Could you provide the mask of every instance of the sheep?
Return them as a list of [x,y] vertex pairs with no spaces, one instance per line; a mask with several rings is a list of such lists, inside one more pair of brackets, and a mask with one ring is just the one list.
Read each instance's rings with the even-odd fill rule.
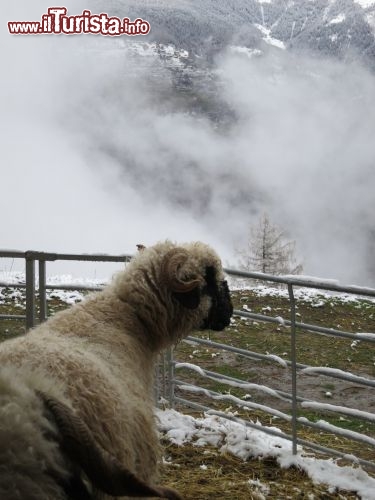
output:
[[196,329],[222,330],[229,324],[233,309],[228,288],[219,257],[210,247],[200,242],[178,245],[166,240],[148,248],[143,248],[103,291],[91,294],[84,301],[56,314],[23,336],[0,344],[0,498],[6,500],[104,500],[134,497],[181,499],[180,495],[172,489],[158,485],[158,465],[161,453],[153,410],[153,379],[155,362],[160,351],[176,343]]

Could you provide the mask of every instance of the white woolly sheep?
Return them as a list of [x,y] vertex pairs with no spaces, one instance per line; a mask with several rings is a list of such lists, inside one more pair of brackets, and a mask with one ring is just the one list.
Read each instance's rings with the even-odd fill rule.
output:
[[199,242],[177,246],[168,241],[142,250],[130,263],[103,291],[91,295],[81,303],[57,314],[22,337],[4,342],[0,345],[0,498],[4,500],[76,500],[138,497],[180,499],[180,495],[171,489],[157,485],[160,453],[153,411],[153,383],[154,365],[159,352],[199,328],[221,330],[228,325],[233,309],[219,257],[211,248]]

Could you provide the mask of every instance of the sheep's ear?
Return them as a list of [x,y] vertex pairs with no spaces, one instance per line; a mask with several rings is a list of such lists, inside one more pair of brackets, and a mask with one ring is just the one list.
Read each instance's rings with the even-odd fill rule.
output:
[[188,292],[173,292],[173,296],[185,307],[189,309],[195,309],[199,306],[202,292],[207,293],[212,296],[217,292],[216,274],[216,270],[214,266],[207,266],[205,274],[205,285],[202,290],[198,287],[195,288]]
[[200,302],[201,294],[199,287],[198,287],[188,292],[180,293],[182,292],[173,292],[173,297],[182,305],[188,309],[192,309],[191,310],[195,309],[199,306]]

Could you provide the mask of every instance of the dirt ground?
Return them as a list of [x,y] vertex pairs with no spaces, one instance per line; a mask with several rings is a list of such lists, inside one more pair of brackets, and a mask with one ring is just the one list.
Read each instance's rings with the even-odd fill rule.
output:
[[[318,374],[308,375],[298,370],[297,375],[297,394],[305,399],[309,399],[314,401],[348,407],[370,412],[375,414],[375,392],[374,388],[355,384],[355,383],[334,378]],[[255,361],[255,367],[249,369],[249,377],[253,383],[264,384],[274,389],[286,392],[290,394],[292,386],[292,379],[291,370],[276,366],[268,365]],[[261,393],[257,392],[256,401],[265,404],[271,404],[278,409],[282,410],[286,410],[290,408],[290,402],[274,398]],[[365,377],[369,376],[365,373],[361,374],[357,372],[356,374]]]

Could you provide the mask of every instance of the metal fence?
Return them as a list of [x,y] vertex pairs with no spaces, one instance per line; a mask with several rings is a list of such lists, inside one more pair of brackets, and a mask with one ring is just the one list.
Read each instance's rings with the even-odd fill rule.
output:
[[[374,423],[375,414],[352,408],[320,403],[304,397],[298,389],[298,374],[303,371],[353,383],[357,386],[375,388],[375,380],[348,372],[321,366],[314,367],[299,363],[297,358],[296,335],[299,330],[327,336],[366,342],[373,348],[375,341],[375,333],[358,334],[312,324],[308,324],[297,321],[295,289],[301,287],[355,295],[364,298],[375,298],[375,289],[355,286],[340,286],[331,282],[303,279],[297,277],[283,277],[251,272],[244,272],[232,269],[225,269],[226,273],[230,276],[262,282],[282,284],[287,287],[290,307],[289,319],[238,310],[233,311],[235,316],[263,322],[281,324],[290,328],[290,345],[291,359],[283,361],[291,372],[291,383],[290,392],[279,391],[267,386],[246,383],[246,381],[204,369],[189,363],[181,363],[174,359],[173,349],[168,352],[164,361],[164,367],[167,371],[163,395],[169,402],[170,406],[183,405],[234,420],[240,420],[221,411],[214,410],[208,405],[201,405],[195,398],[181,397],[180,393],[202,394],[206,399],[226,401],[246,409],[259,410],[291,423],[291,435],[250,421],[239,421],[247,426],[275,436],[290,440],[293,454],[297,454],[297,446],[300,445],[331,456],[355,460],[363,466],[375,470],[375,461],[364,460],[314,442],[304,439],[299,436],[301,426],[323,432],[333,433],[340,438],[352,440],[375,449],[375,438],[321,421],[314,422],[298,415],[301,408],[315,409],[322,413],[339,415]],[[208,379],[228,384],[228,388],[237,387],[250,388],[269,394],[281,400],[290,402],[290,412],[282,412],[272,407],[227,396],[197,385],[191,386],[177,377],[180,369],[189,369]],[[210,347],[226,352],[230,352],[248,359],[279,363],[275,356],[242,349],[200,338],[189,336],[185,341]]]
[[[375,414],[352,408],[318,403],[307,398],[298,391],[298,373],[304,371],[354,383],[358,386],[375,388],[375,380],[353,373],[321,366],[313,367],[297,362],[296,333],[300,330],[327,336],[367,342],[371,349],[374,345],[375,334],[359,334],[297,321],[295,289],[301,287],[340,293],[352,294],[364,298],[375,298],[375,289],[352,286],[340,286],[331,282],[301,279],[297,277],[282,277],[258,273],[252,273],[231,269],[224,269],[229,276],[262,282],[282,284],[287,287],[290,311],[289,318],[276,317],[239,310],[234,311],[235,316],[263,322],[282,324],[290,329],[290,360],[283,360],[291,374],[291,383],[290,392],[276,390],[266,386],[246,383],[246,381],[227,376],[186,363],[182,363],[175,359],[173,349],[169,350],[162,359],[156,393],[169,401],[170,406],[183,405],[212,413],[233,420],[237,418],[222,411],[218,411],[187,397],[181,397],[180,393],[202,393],[208,398],[225,400],[225,395],[195,385],[191,386],[177,377],[177,372],[183,368],[198,371],[201,376],[233,386],[244,387],[251,385],[253,389],[265,392],[290,403],[289,412],[282,412],[271,406],[261,405],[255,402],[242,400],[237,401],[238,405],[248,409],[261,410],[272,416],[277,416],[291,423],[291,435],[250,421],[242,422],[247,426],[275,436],[290,440],[293,453],[297,454],[297,446],[302,445],[311,449],[336,457],[348,458],[346,453],[301,438],[298,433],[301,426],[323,432],[333,433],[339,437],[352,440],[375,449],[375,439],[363,433],[347,430],[322,421],[314,422],[299,416],[299,409],[304,408],[314,408],[339,415],[344,415],[374,423]],[[26,252],[0,251],[0,257],[7,257],[25,259],[25,283],[16,285],[0,281],[0,287],[8,286],[26,289],[26,314],[22,316],[0,315],[0,319],[25,319],[26,330],[32,327],[39,321],[44,321],[47,316],[47,305],[46,290],[53,289],[76,290],[97,290],[98,287],[71,285],[50,285],[46,283],[46,261],[71,260],[105,262],[129,262],[131,255],[110,256],[104,255],[55,254],[30,251]],[[214,348],[253,360],[266,361],[275,361],[275,356],[238,348],[232,346],[193,336],[189,336],[186,341]],[[356,459],[359,464],[375,470],[375,461]],[[38,287],[36,287],[36,266],[38,262]],[[37,318],[36,297],[38,297],[39,313]],[[230,401],[236,400],[231,396]]]
[[24,259],[25,263],[25,283],[15,284],[0,281],[0,287],[9,287],[22,289],[26,289],[26,311],[25,315],[8,315],[0,314],[0,319],[11,319],[24,320],[26,331],[33,327],[39,322],[44,321],[47,317],[47,290],[73,290],[92,291],[99,290],[100,287],[81,285],[48,285],[46,282],[46,262],[67,261],[96,262],[114,262],[125,263],[131,261],[132,255],[116,255],[118,256],[99,254],[73,254],[51,253],[32,251],[25,252],[0,250],[0,258]]

